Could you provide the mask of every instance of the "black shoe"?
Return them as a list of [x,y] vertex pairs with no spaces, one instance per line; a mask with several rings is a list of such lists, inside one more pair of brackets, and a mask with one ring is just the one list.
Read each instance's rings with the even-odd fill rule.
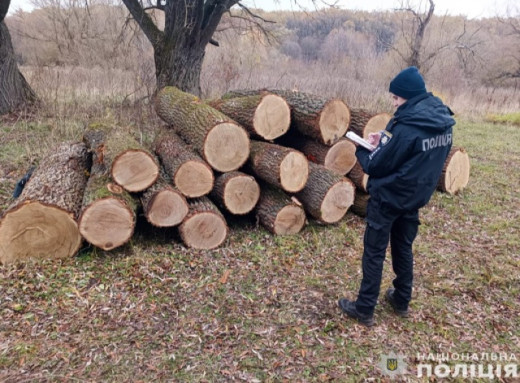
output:
[[358,320],[362,324],[368,327],[370,327],[374,325],[373,315],[363,314],[358,311],[355,305],[355,302],[349,300],[345,298],[343,298],[338,301],[338,304],[342,311],[350,317]]
[[409,315],[408,309],[399,308],[396,304],[394,296],[395,290],[394,288],[390,288],[386,291],[385,298],[389,303],[393,309],[396,315],[397,315],[403,318],[407,318]]

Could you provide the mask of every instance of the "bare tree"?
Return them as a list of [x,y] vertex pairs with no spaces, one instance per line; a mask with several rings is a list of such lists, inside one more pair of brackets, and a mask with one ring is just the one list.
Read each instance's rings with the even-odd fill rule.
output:
[[[520,44],[520,7],[517,6],[515,9],[509,9],[508,14],[510,15],[506,18],[499,18],[500,22],[507,25],[510,30],[509,35],[513,38]],[[508,53],[514,63],[513,67],[503,70],[495,79],[520,79],[520,54],[519,50],[513,50]]]
[[17,65],[9,31],[5,23],[4,19],[7,14],[10,4],[10,0],[3,0],[0,4],[0,114],[4,114],[23,106],[33,103],[37,99],[35,94],[19,70]]

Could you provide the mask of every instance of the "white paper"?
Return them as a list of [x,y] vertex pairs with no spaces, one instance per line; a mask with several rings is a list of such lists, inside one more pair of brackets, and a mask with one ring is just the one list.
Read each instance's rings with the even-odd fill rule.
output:
[[351,131],[347,132],[346,137],[354,142],[371,151],[373,151],[376,147],[372,145],[367,141],[355,133]]

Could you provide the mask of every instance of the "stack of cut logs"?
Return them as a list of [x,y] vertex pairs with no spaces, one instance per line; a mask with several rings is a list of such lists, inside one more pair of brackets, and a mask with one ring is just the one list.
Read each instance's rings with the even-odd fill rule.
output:
[[[151,224],[157,227],[177,227],[181,239],[188,248],[211,249],[221,245],[229,234],[225,215],[241,215],[253,213],[261,224],[275,235],[296,234],[302,229],[308,216],[324,224],[332,224],[341,220],[349,208],[362,215],[368,199],[366,192],[367,176],[356,161],[354,144],[344,138],[348,128],[363,136],[384,129],[391,116],[386,113],[372,113],[359,109],[351,109],[340,99],[327,99],[305,93],[279,90],[234,91],[217,100],[205,102],[174,87],[161,89],[156,98],[156,112],[168,125],[159,131],[151,148],[143,147],[128,129],[102,124],[92,124],[86,129],[81,143],[63,143],[42,160],[20,196],[5,211],[0,222],[0,262],[7,263],[28,258],[61,258],[76,255],[83,239],[104,250],[111,250],[126,243],[133,235],[137,215],[141,212]],[[447,162],[438,188],[454,194],[466,186],[469,176],[469,163],[465,152],[460,149],[454,151]]]

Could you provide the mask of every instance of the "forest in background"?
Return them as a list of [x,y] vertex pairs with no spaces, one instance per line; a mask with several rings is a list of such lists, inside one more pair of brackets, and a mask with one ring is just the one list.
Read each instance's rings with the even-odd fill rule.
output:
[[[389,80],[405,66],[415,21],[408,12],[368,12],[329,9],[313,12],[267,12],[256,10],[259,29],[245,23],[238,10],[225,16],[215,36],[220,46],[208,45],[201,78],[203,98],[215,98],[231,89],[269,87],[300,90],[327,96],[344,98],[352,107],[364,107],[375,110],[391,110],[387,90]],[[33,88],[44,103],[60,105],[149,100],[155,89],[153,50],[141,31],[129,17],[126,9],[107,0],[89,3],[88,8],[80,1],[37,0],[40,7],[30,12],[19,11],[7,19],[20,68]],[[519,15],[508,17],[470,20],[463,17],[434,16],[426,31],[421,52],[421,70],[425,76],[428,88],[450,105],[456,113],[481,116],[492,113],[511,113],[520,109],[520,38]]]

